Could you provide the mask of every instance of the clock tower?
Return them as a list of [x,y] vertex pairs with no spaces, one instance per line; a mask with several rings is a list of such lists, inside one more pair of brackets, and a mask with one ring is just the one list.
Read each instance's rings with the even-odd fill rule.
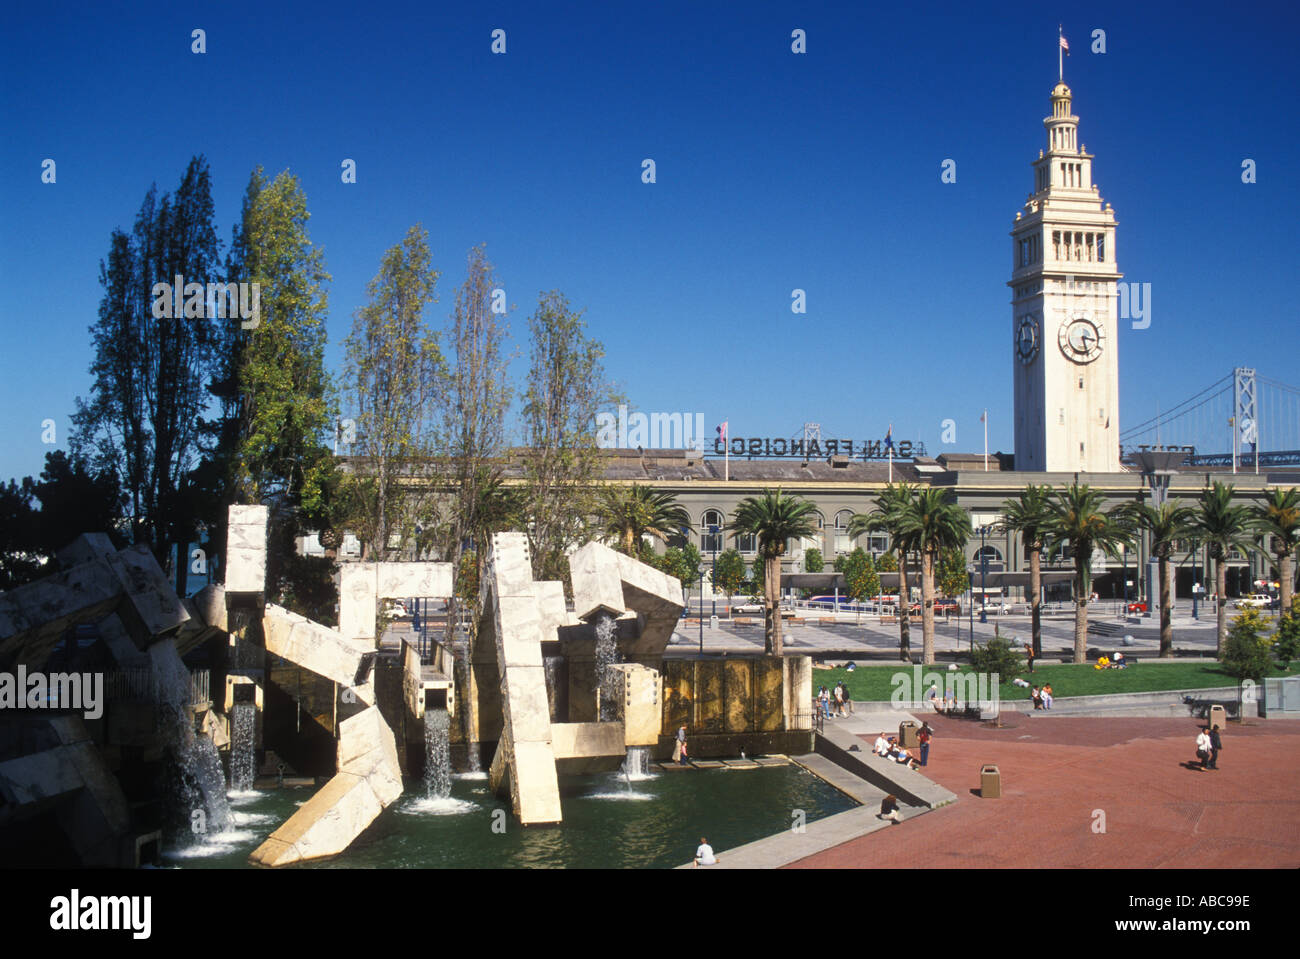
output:
[[1117,284],[1122,275],[1116,267],[1115,216],[1092,181],[1092,158],[1077,141],[1078,117],[1071,114],[1071,90],[1060,81],[1051,92],[1052,114],[1044,120],[1048,145],[1033,164],[1034,188],[1013,224],[1012,325],[1014,355],[1015,465],[1016,471],[1085,472],[1119,472]]

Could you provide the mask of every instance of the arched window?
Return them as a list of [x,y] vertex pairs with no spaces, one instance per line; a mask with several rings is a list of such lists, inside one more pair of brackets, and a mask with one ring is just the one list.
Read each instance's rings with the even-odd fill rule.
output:
[[986,545],[976,551],[974,559],[977,566],[981,564],[983,558],[986,557],[989,565],[1002,563],[1002,555],[996,547],[991,545]]
[[837,554],[850,552],[852,548],[848,530],[853,514],[852,510],[844,509],[836,513],[834,521],[834,549]]
[[702,554],[710,554],[723,551],[723,530],[726,523],[722,513],[713,509],[704,511],[701,523],[700,538]]

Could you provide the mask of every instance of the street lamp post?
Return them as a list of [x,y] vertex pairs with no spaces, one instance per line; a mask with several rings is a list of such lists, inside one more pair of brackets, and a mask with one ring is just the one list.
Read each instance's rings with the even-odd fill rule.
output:
[[985,550],[985,542],[989,526],[980,526],[981,548],[980,554],[981,562],[981,605],[980,620],[981,624],[987,624],[987,613],[986,609],[987,603],[986,578],[987,566],[987,554]]
[[712,615],[716,617],[716,564],[719,528],[717,525],[711,524],[709,530],[712,549],[711,589],[712,607]]
[[702,566],[699,571],[700,575],[700,598],[699,609],[697,614],[699,627],[699,652],[702,657],[704,652],[703,623],[703,596],[704,570]]

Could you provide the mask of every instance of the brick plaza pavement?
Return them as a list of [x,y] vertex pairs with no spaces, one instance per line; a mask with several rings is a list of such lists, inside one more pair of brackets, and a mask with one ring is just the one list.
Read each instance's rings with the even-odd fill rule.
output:
[[[999,730],[959,719],[930,718],[936,733],[925,774],[958,795],[958,802],[911,821],[846,843],[792,864],[791,868],[930,868],[1008,867],[1159,868],[1300,867],[1300,720],[1251,720],[1252,725],[1228,724],[1217,772],[1190,769],[1198,726],[1194,720],[1060,717],[1017,717]],[[989,762],[999,765],[1003,782],[1001,799],[979,799],[980,766]],[[1099,809],[1105,815],[1105,833],[1093,832]]]

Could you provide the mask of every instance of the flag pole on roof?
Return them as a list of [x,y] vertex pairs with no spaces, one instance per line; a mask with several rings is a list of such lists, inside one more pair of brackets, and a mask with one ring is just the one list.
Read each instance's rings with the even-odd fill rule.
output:
[[1058,23],[1058,82],[1063,82],[1063,57],[1068,54],[1069,47],[1067,39],[1063,37],[1062,26]]

